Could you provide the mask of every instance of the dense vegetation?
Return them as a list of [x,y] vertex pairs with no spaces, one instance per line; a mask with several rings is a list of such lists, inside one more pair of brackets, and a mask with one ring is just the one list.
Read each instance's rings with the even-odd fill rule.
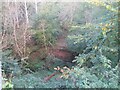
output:
[[93,2],[65,3],[61,2],[49,3],[45,3],[37,2],[33,3],[23,2],[8,2],[2,3],[1,7],[2,9],[1,14],[2,18],[1,29],[2,33],[1,33],[2,65],[2,74],[3,88],[8,88],[12,90],[12,88],[119,88],[119,60],[118,54],[119,54],[118,50],[120,43],[118,34],[119,27],[118,29],[119,16],[118,18],[119,13],[118,6],[119,2],[109,2],[111,1],[104,2],[97,0],[90,0]]

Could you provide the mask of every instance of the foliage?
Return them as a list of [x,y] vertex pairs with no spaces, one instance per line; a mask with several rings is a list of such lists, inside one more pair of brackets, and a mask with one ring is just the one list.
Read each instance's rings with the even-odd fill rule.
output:
[[90,43],[88,42],[91,38],[92,40],[96,38],[94,37],[97,37],[99,34],[98,35],[99,31],[95,30],[94,31],[94,26],[88,23],[89,24],[84,25],[74,26],[73,25],[69,31],[69,34],[67,38],[68,49],[71,50],[76,51],[74,52],[82,53],[85,48],[87,47],[87,43]]
[[[56,40],[58,35],[62,32],[60,30],[60,25],[57,17],[59,8],[57,4],[56,6],[53,2],[53,4],[51,3],[46,3],[48,4],[44,5],[41,6],[42,10],[40,10],[40,12],[34,16],[33,17],[32,19],[33,23],[32,28],[33,36],[37,43],[41,45],[45,45],[45,43],[48,47],[50,44],[50,46],[55,43]],[[54,4],[56,7],[57,8],[54,8]],[[43,25],[45,26],[42,26]]]
[[8,90],[13,90],[13,85],[11,81],[6,81],[4,80],[6,79],[2,80],[6,82],[1,84],[3,85],[2,88]]
[[[5,74],[9,76],[11,73],[13,77],[14,74],[14,76],[19,75],[22,73],[21,67],[20,66],[18,62],[20,60],[14,60],[12,57],[8,56],[3,56],[2,59],[2,69],[3,69]],[[3,53],[8,53],[4,51]],[[7,78],[9,78],[8,76]]]
[[[31,31],[31,36],[33,40],[36,44],[29,48],[30,49],[30,53],[35,51],[39,49],[42,52],[38,52],[39,57],[41,54],[45,59],[38,58],[35,60],[31,59],[22,59],[18,60],[18,58],[12,58],[12,51],[8,49],[2,53],[2,61],[3,79],[4,83],[3,84],[3,88],[59,88],[118,88],[119,71],[118,50],[120,42],[118,35],[118,26],[117,19],[118,21],[117,12],[118,6],[114,3],[108,2],[108,3],[97,0],[90,0],[94,2],[81,3],[80,5],[76,4],[75,11],[74,10],[74,5],[72,6],[60,3],[45,3],[38,5],[39,12],[31,16],[30,22],[31,27],[29,31]],[[64,33],[64,30],[68,30],[66,38],[67,46],[67,50],[79,53],[79,55],[75,57],[74,63],[65,62],[59,59],[58,59],[51,55],[45,55],[46,51],[41,49],[40,47],[54,46],[58,37]],[[44,82],[44,78],[54,73],[56,67],[62,68],[61,69],[62,74],[60,73],[51,78],[48,82]],[[65,24],[65,26],[70,28],[65,29],[61,27],[61,24]],[[22,44],[18,43],[21,45],[17,45],[22,47]],[[33,53],[33,55],[33,57],[36,57]],[[24,48],[24,47],[20,49],[22,50]],[[32,57],[32,54],[28,54],[31,55]]]
[[8,90],[13,90],[13,86],[14,86],[11,80],[12,77],[15,76],[20,75],[22,73],[20,68],[17,62],[17,60],[13,60],[12,58],[7,58],[11,56],[10,55],[11,51],[5,51],[3,52],[2,53],[2,88]]
[[[90,37],[89,38],[88,40],[85,36],[86,42],[86,47],[83,51],[83,53],[79,54],[74,61],[75,62],[77,62],[77,66],[72,66],[74,67],[70,70],[67,70],[62,74],[66,73],[65,76],[62,77],[67,78],[68,82],[67,83],[71,81],[71,83],[73,83],[73,86],[71,87],[86,88],[118,88],[118,73],[120,73],[116,70],[118,70],[118,44],[119,46],[118,39],[119,41],[117,33],[118,34],[117,21],[116,12],[109,12],[109,13],[102,17],[101,17],[102,19],[100,23],[101,24],[97,23],[93,29],[96,30],[98,30],[97,35],[92,37],[92,35],[86,34]],[[83,40],[84,40],[83,36],[79,34],[79,35],[76,34],[75,36],[75,33],[73,37],[73,35],[68,38],[71,38],[75,41],[73,42],[79,43],[76,45],[80,45],[82,41]],[[72,81],[74,80],[74,84]],[[96,33],[92,34],[95,35],[95,34]],[[111,9],[110,7],[109,9]],[[114,15],[114,19],[113,17]],[[90,26],[89,28],[91,28]],[[81,30],[81,27],[80,28]]]
[[43,70],[40,71],[42,72],[38,72],[33,74],[29,74],[19,77],[13,78],[13,82],[15,86],[15,88],[56,88],[61,87],[65,85],[65,81],[63,79],[59,80],[56,80],[56,78],[59,78],[59,75],[54,76],[56,77],[51,78],[51,80],[47,82],[44,82],[45,75],[46,76],[51,74],[51,72]]
[[55,30],[56,31],[51,30],[53,31],[47,30],[44,32],[40,31],[36,31],[34,32],[36,33],[31,36],[35,39],[34,40],[38,46],[39,45],[44,46],[46,42],[47,47],[48,46],[53,46],[51,45],[55,44],[56,38],[55,32],[58,32]]

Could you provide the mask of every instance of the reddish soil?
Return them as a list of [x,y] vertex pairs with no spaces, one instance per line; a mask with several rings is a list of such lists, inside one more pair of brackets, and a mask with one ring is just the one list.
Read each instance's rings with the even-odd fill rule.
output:
[[52,54],[56,57],[65,61],[71,62],[74,58],[75,56],[76,55],[71,52],[66,50],[62,50],[56,49],[54,50],[53,50]]
[[30,55],[31,60],[36,60],[34,59],[39,58],[44,59],[48,54],[48,53],[53,55],[57,58],[61,59],[65,61],[70,61],[71,62],[74,58],[76,54],[75,54],[71,52],[66,49],[67,48],[67,44],[65,40],[66,36],[67,36],[67,32],[65,30],[64,34],[59,36],[55,46],[53,48],[49,47],[47,47],[47,51],[46,52],[45,48],[42,48],[35,52]]

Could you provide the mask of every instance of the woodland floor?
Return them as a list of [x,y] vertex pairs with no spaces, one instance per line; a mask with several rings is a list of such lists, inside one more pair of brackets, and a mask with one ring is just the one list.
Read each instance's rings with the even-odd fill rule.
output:
[[66,32],[68,31],[63,31],[65,32],[61,35],[59,35],[59,36],[56,43],[55,48],[58,49],[63,48],[67,48],[67,44],[65,38],[66,38],[68,33]]
[[[58,66],[60,66],[62,68],[64,66],[66,66],[71,67],[73,64],[69,62],[63,62],[65,61],[58,58],[55,58],[55,60],[56,60],[54,64],[50,65],[53,67],[49,70],[47,69],[41,69],[34,73],[24,74],[26,75],[21,76],[17,76],[12,79],[13,84],[14,82],[15,87],[20,88],[26,87],[26,88],[32,87],[32,88],[36,87],[34,88],[44,88],[48,87],[47,88],[56,87],[56,85],[58,85],[57,87],[63,87],[65,84],[65,80],[64,80],[61,78],[60,77],[61,74],[60,73],[56,74],[54,74],[56,75],[52,77],[47,81],[45,83],[45,78],[47,78],[53,74],[55,73],[55,72],[54,68]],[[60,53],[58,50],[58,52],[55,50],[61,49],[62,49],[62,50],[67,48],[67,44],[65,39],[66,39],[68,33],[66,32],[68,31],[64,31],[64,33],[58,37],[57,41],[54,47],[54,49],[55,53],[59,53],[55,55],[61,54]],[[28,85],[25,86],[24,82],[25,83]],[[63,55],[65,55],[64,53],[63,51]],[[33,81],[32,83],[30,82]],[[69,59],[69,56],[68,57]],[[57,82],[54,82],[55,81]]]

